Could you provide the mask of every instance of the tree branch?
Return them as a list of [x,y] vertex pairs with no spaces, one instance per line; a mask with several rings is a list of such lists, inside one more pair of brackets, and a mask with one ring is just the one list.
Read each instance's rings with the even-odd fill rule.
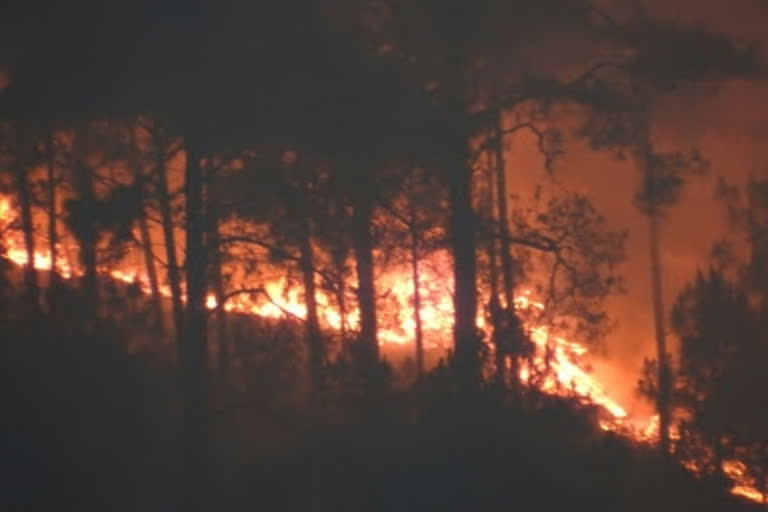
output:
[[292,317],[302,322],[306,320],[283,307],[282,305],[275,301],[269,293],[262,287],[257,287],[255,288],[243,288],[226,293],[222,298],[222,303],[216,307],[223,307],[231,299],[239,295],[263,295],[270,303],[276,307],[287,316]]
[[[271,251],[286,260],[298,263],[302,262],[299,256],[292,255],[282,248],[252,237],[239,235],[241,236],[231,236],[221,237],[219,240],[219,247],[229,244],[241,243],[246,244],[255,245]],[[334,279],[324,270],[313,266],[313,272],[321,277],[321,278],[330,282]]]

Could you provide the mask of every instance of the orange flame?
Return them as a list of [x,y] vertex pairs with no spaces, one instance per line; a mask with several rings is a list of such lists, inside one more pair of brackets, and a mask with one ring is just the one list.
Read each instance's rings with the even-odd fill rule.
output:
[[[584,345],[551,334],[546,325],[528,325],[527,329],[536,349],[532,364],[536,368],[547,366],[551,371],[538,385],[542,391],[554,394],[571,394],[602,407],[609,415],[598,423],[602,429],[629,435],[637,442],[654,442],[658,433],[658,415],[648,418],[632,417],[627,410],[606,392],[604,386],[580,366],[580,359],[589,353]],[[453,320],[453,306],[445,276],[450,275],[447,255],[438,253],[430,265],[423,265],[420,283],[423,287],[421,319],[425,332],[439,333],[441,339],[445,339]],[[247,293],[232,297],[225,305],[225,310],[278,319],[291,315],[305,319],[306,308],[300,291],[295,287],[289,287],[285,278],[274,278],[261,286],[270,297],[270,301],[260,303]],[[377,283],[381,289],[387,290],[400,306],[396,319],[399,328],[381,328],[379,338],[382,345],[393,344],[404,345],[412,342],[416,324],[410,311],[413,291],[409,269],[395,268],[377,277]],[[27,265],[27,255],[18,232],[8,230],[15,216],[10,200],[0,195],[0,229],[8,258],[19,266]],[[731,488],[732,494],[763,503],[763,494],[753,487],[747,476],[744,464],[737,461],[726,461],[723,466],[725,473],[738,483]],[[150,292],[149,280],[142,269],[127,265],[119,269],[102,269],[113,278],[126,283],[137,283],[146,294]],[[337,330],[341,328],[341,317],[326,294],[318,289],[317,298],[322,319],[327,327]],[[514,300],[518,310],[544,310],[544,305],[531,299],[529,291],[525,291]],[[65,278],[82,275],[80,268],[73,268],[62,256],[57,261],[57,270]],[[50,254],[36,249],[34,257],[34,267],[44,271],[52,268]],[[520,367],[520,376],[523,382],[527,382],[533,368],[525,364]],[[346,322],[354,327],[358,322],[358,312],[352,309]],[[216,309],[217,303],[213,294],[206,298],[206,308]],[[159,290],[166,298],[171,296],[171,289],[164,284]],[[481,312],[478,316],[478,327],[487,328]],[[444,348],[439,342],[428,344],[432,348]],[[688,468],[696,472],[695,463]],[[674,431],[672,438],[680,438]]]

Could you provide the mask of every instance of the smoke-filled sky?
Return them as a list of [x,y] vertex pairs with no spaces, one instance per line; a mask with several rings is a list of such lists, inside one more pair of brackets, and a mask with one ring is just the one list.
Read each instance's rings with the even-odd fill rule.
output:
[[[749,174],[768,176],[768,80],[728,82],[715,90],[710,85],[691,88],[658,99],[654,109],[653,140],[659,149],[670,151],[697,148],[710,163],[709,176],[690,178],[679,203],[669,208],[663,227],[663,245],[665,306],[668,311],[682,287],[693,278],[697,269],[706,268],[712,244],[727,232],[726,207],[714,198],[715,180],[724,177],[735,184],[743,184]],[[622,397],[624,403],[633,402],[634,387],[644,357],[653,355],[655,348],[650,296],[647,221],[632,203],[639,174],[633,162],[618,162],[605,153],[595,153],[576,140],[567,143],[567,153],[556,165],[556,180],[571,190],[588,191],[594,202],[616,228],[627,228],[630,232],[627,244],[628,261],[624,267],[627,294],[612,299],[609,309],[619,326],[605,342],[605,349],[612,362],[609,368],[595,368],[617,387],[609,391]],[[768,33],[764,30],[768,17],[768,0],[647,0],[643,2],[620,0],[605,0],[604,4],[614,13],[637,13],[641,3],[645,13],[661,19],[697,26],[726,35],[742,45],[758,40],[764,48],[768,47]],[[508,171],[514,184],[525,189],[548,179],[532,141],[523,135],[514,140]]]

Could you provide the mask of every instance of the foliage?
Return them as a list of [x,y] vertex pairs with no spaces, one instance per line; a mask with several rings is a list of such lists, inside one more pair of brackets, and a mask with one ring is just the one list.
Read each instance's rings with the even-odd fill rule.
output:
[[627,232],[611,229],[607,221],[595,208],[588,197],[576,193],[550,199],[544,208],[519,210],[514,213],[514,245],[520,261],[525,262],[523,282],[532,284],[537,297],[543,297],[544,309],[539,312],[549,316],[537,320],[546,322],[558,319],[559,327],[590,339],[602,337],[610,327],[610,320],[602,308],[609,295],[623,292],[623,284],[618,267],[626,258],[624,248]]

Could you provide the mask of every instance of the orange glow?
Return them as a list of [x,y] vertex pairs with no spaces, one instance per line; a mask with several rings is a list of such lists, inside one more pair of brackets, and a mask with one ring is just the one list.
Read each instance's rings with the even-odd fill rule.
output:
[[[520,365],[520,378],[526,384],[534,371],[544,376],[536,383],[543,392],[564,396],[574,396],[601,407],[606,413],[599,423],[600,428],[629,436],[637,442],[655,442],[658,431],[658,416],[636,417],[609,395],[605,386],[585,369],[584,360],[590,354],[586,346],[554,335],[546,325],[526,325],[531,340],[537,348],[531,362]],[[422,308],[420,312],[427,349],[445,350],[453,322],[452,285],[450,278],[450,258],[447,252],[438,251],[426,259],[428,264],[420,265],[420,283]],[[407,265],[393,267],[377,276],[377,285],[381,294],[387,296],[386,301],[380,301],[380,313],[389,320],[380,326],[379,339],[384,348],[389,344],[405,345],[413,342],[415,327],[412,305],[413,289],[410,270]],[[272,277],[254,287],[267,293],[243,293],[232,296],[225,305],[225,310],[278,319],[292,315],[299,318],[307,316],[301,287],[290,285],[286,277]],[[10,199],[0,195],[0,229],[8,258],[20,267],[28,264],[21,234],[9,228],[15,216]],[[723,466],[725,473],[737,483],[731,490],[732,494],[763,502],[763,495],[750,484],[744,464],[737,461],[726,461]],[[142,265],[124,262],[116,269],[102,269],[111,277],[122,282],[138,284],[145,293],[150,293],[149,281]],[[339,331],[342,319],[334,300],[323,289],[317,289],[317,299],[321,320],[325,327]],[[544,311],[544,305],[532,299],[529,291],[524,291],[515,300],[515,307],[522,312]],[[34,265],[38,270],[51,270],[51,260],[45,244],[40,243],[35,252]],[[71,265],[60,250],[56,268],[64,278],[82,275],[81,269]],[[354,329],[360,320],[352,300],[345,321]],[[206,297],[206,307],[213,310],[217,305],[215,296]],[[488,330],[483,313],[478,312],[478,328]],[[163,284],[159,288],[162,295],[171,297],[170,287]],[[686,466],[697,473],[695,462]],[[679,439],[679,433],[672,431],[672,439]]]

